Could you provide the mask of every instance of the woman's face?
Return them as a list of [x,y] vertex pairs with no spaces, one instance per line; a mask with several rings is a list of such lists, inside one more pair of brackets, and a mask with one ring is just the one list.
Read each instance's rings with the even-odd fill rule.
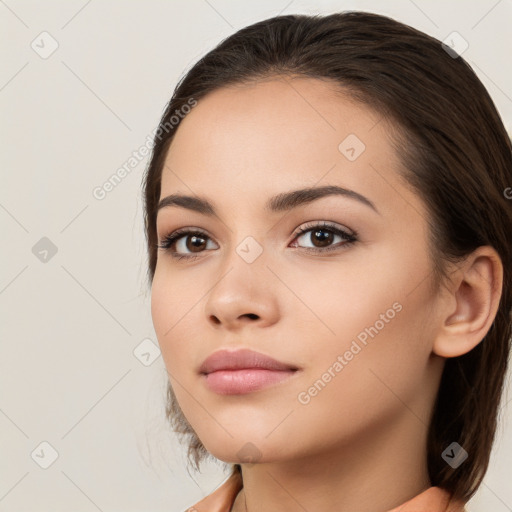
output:
[[[219,459],[232,463],[244,460],[275,461],[307,456],[369,436],[402,417],[415,422],[429,406],[437,390],[441,358],[431,355],[440,303],[431,290],[432,268],[427,249],[427,213],[421,200],[398,177],[399,162],[389,139],[389,125],[374,112],[343,97],[325,82],[302,77],[289,81],[276,78],[254,84],[221,89],[202,99],[182,121],[169,151],[162,176],[161,200],[172,194],[198,197],[212,205],[215,216],[171,203],[159,210],[156,224],[159,243],[178,229],[189,228],[203,235],[186,235],[166,249],[159,249],[152,289],[152,317],[165,364],[181,409],[206,448]],[[298,368],[267,387],[251,388],[251,379],[239,388],[211,388],[199,369],[205,359],[220,349],[234,350],[248,348]],[[278,197],[303,188],[339,187],[351,192],[326,195],[302,194],[294,201],[280,201]],[[225,382],[234,373],[226,373],[216,379]]]

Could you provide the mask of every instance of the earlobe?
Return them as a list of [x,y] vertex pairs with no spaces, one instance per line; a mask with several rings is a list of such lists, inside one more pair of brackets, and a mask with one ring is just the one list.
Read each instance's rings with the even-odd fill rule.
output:
[[482,341],[491,327],[498,309],[502,291],[503,269],[501,260],[495,249],[489,246],[481,246],[468,256],[460,266],[453,273],[450,279],[451,291],[448,299],[450,304],[442,314],[440,328],[433,345],[433,352],[442,357],[456,357],[469,352]]

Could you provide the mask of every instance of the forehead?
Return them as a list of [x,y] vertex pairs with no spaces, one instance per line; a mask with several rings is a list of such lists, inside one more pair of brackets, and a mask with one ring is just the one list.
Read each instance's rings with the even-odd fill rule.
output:
[[[340,156],[338,146],[350,133],[367,143],[368,133],[381,118],[369,109],[356,103],[330,83],[316,79],[302,78],[275,78],[248,84],[240,84],[216,90],[201,99],[181,123],[172,143],[170,153],[170,163],[177,157],[190,157],[190,152],[195,152],[194,160],[206,159],[211,152],[227,161],[242,160],[247,167],[249,161],[256,163],[270,161],[276,164],[289,161],[290,157],[299,160],[306,157],[306,163],[319,157],[319,149],[336,159]],[[380,132],[372,133],[373,145],[379,141]]]
[[275,78],[262,81],[219,89],[202,98],[180,124],[167,156],[162,175],[161,197],[174,192],[203,194],[228,200],[242,197],[251,202],[255,196],[269,197],[279,191],[328,183],[355,189],[365,195],[378,196],[390,191],[389,187],[400,187],[397,174],[399,162],[389,138],[389,123],[371,109],[354,101],[344,92],[328,82],[310,78]]

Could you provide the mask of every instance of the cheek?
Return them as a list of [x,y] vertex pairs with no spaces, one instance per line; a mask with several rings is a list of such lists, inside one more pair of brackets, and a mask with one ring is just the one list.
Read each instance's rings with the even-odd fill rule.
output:
[[[421,255],[400,256],[390,250],[388,254],[382,252],[378,258],[379,264],[350,265],[350,272],[339,270],[324,275],[323,271],[315,274],[315,280],[304,284],[297,294],[308,298],[308,306],[313,310],[320,321],[303,324],[298,332],[303,333],[295,340],[300,343],[301,359],[307,361],[306,384],[312,386],[310,394],[304,387],[304,402],[327,403],[345,401],[345,410],[361,410],[362,415],[368,412],[361,409],[361,404],[371,404],[378,410],[382,402],[376,402],[376,397],[386,396],[393,400],[393,395],[386,385],[400,396],[411,396],[425,377],[434,333],[429,323],[429,312],[432,299],[429,288],[429,263],[427,258]],[[307,341],[314,338],[315,344]]]
[[[408,276],[403,275],[403,264],[395,261],[394,267],[386,263],[382,255],[374,259],[385,265],[376,265],[376,261],[369,261],[362,258],[352,258],[329,265],[324,263],[316,266],[313,276],[306,279],[295,280],[291,272],[286,275],[283,271],[285,283],[293,283],[293,292],[302,301],[292,300],[284,302],[283,320],[295,333],[294,342],[289,347],[290,353],[301,354],[303,362],[314,362],[311,366],[327,363],[329,359],[350,349],[351,342],[356,339],[363,344],[377,338],[385,337],[391,326],[399,321],[400,314],[405,304]],[[311,269],[297,271],[304,276],[311,275]]]
[[164,344],[164,334],[171,325],[167,322],[170,320],[167,312],[173,310],[169,308],[172,306],[171,294],[165,289],[164,282],[157,267],[153,280],[151,290],[151,314],[154,328],[159,342],[162,349]]
[[189,302],[185,300],[183,296],[187,287],[169,276],[157,266],[151,289],[151,313],[153,324],[164,362],[168,372],[173,375],[184,367],[178,363],[185,356],[184,352],[189,345],[180,341],[179,334],[187,323],[187,310],[190,310]]
[[[323,441],[326,445],[340,439],[350,440],[364,432],[371,436],[383,425],[393,422],[397,418],[410,415],[411,411],[422,411],[422,403],[427,385],[430,380],[428,334],[418,327],[424,322],[419,315],[420,311],[413,303],[403,301],[401,311],[396,310],[393,318],[380,323],[371,318],[363,330],[350,321],[353,331],[358,331],[359,336],[341,336],[336,343],[329,342],[322,354],[312,364],[296,402],[302,404],[297,407],[294,416],[296,422],[321,431]],[[429,419],[423,418],[425,425]]]
[[[425,303],[420,297],[425,290],[418,290],[417,296],[398,296],[401,300],[392,302],[397,295],[383,293],[380,301],[373,296],[371,301],[366,300],[363,307],[357,307],[349,300],[345,301],[346,310],[334,309],[328,319],[337,336],[324,335],[316,338],[315,347],[304,353],[304,357],[309,357],[307,368],[300,382],[281,405],[281,410],[293,410],[292,422],[274,431],[273,426],[279,425],[285,415],[276,413],[260,431],[273,431],[272,447],[261,435],[260,442],[271,453],[275,445],[297,446],[306,451],[329,447],[338,442],[351,442],[359,437],[376,435],[383,425],[390,424],[405,416],[411,415],[411,410],[421,414],[427,382],[431,379],[429,367],[429,333],[422,328],[424,322],[423,307]],[[306,331],[301,336],[304,347],[309,336]],[[423,418],[426,425],[429,419]],[[256,415],[252,420],[257,421]]]

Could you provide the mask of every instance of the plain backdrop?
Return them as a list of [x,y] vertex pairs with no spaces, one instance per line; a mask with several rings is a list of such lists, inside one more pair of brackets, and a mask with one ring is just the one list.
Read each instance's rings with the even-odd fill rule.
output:
[[[488,89],[509,129],[512,121],[512,73],[510,65],[512,8],[511,0],[453,1],[328,1],[252,0],[126,1],[74,0],[41,2],[0,0],[1,65],[0,74],[1,146],[0,224],[2,231],[2,263],[0,269],[0,512],[183,511],[219,485],[227,477],[222,464],[208,464],[201,475],[187,471],[184,451],[168,428],[164,415],[166,375],[151,321],[142,218],[141,179],[148,157],[132,166],[122,181],[99,200],[94,193],[148,140],[180,76],[201,56],[226,37],[246,25],[278,14],[321,13],[359,9],[389,15],[443,40],[455,30],[470,44],[464,55]],[[477,495],[469,502],[469,512],[504,512],[512,510],[510,474],[512,467],[512,397],[508,387],[501,413],[500,425],[488,473]]]

